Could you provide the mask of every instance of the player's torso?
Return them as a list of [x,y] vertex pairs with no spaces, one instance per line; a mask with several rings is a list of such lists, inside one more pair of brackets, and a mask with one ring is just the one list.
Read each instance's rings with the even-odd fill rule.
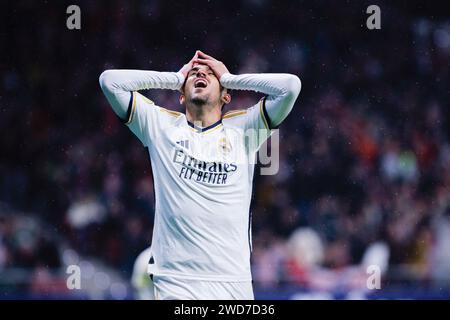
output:
[[156,205],[156,215],[154,236],[155,248],[161,263],[160,268],[189,274],[191,269],[202,269],[204,274],[224,274],[249,277],[248,266],[242,263],[249,259],[249,209],[251,194],[251,184],[253,173],[253,165],[249,164],[241,131],[220,123],[202,132],[189,126],[183,115],[165,127],[149,148],[155,185]]
[[248,158],[242,134],[239,130],[225,125],[220,121],[203,130],[196,128],[191,124],[186,121],[184,115],[169,125],[159,133],[158,140],[154,144],[155,150],[160,157],[163,158],[171,175],[175,175],[187,183],[194,182],[198,187],[203,186],[210,188],[230,186],[238,182],[248,168]]
[[[220,121],[206,129],[199,130],[187,122],[185,116],[181,115],[166,125],[152,145],[150,152],[155,180],[158,180],[158,188],[165,193],[160,195],[168,202],[172,202],[174,207],[170,213],[176,215],[188,211],[190,215],[202,215],[225,208],[239,210],[236,214],[247,215],[253,172],[253,165],[245,147],[243,132]],[[223,219],[229,219],[230,215]]]

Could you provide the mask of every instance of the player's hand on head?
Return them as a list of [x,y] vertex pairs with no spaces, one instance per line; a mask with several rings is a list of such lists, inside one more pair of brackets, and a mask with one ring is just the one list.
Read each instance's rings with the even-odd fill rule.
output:
[[192,68],[195,61],[198,57],[198,51],[197,51],[194,56],[189,62],[184,65],[183,66],[183,67],[178,71],[182,73],[185,79],[187,78],[189,72]]
[[218,60],[198,50],[196,53],[197,57],[198,58],[194,59],[194,63],[197,63],[209,66],[219,80],[220,80],[221,76],[226,73],[230,73],[225,65],[225,64]]

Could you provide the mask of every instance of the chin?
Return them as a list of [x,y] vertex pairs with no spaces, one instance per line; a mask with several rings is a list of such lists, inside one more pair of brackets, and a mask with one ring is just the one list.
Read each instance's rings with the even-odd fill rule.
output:
[[191,98],[191,102],[196,105],[203,105],[207,103],[208,102],[208,98],[207,96],[203,96],[197,95],[198,96],[194,96]]

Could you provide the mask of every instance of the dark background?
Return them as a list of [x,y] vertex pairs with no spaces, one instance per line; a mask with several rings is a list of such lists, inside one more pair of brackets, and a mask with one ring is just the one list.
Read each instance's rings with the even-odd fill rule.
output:
[[[7,297],[74,296],[65,289],[65,268],[73,255],[98,263],[108,272],[116,273],[131,292],[128,283],[136,256],[150,244],[154,207],[153,188],[150,164],[143,146],[116,118],[99,88],[98,78],[103,69],[122,68],[176,71],[200,49],[223,61],[232,73],[259,72],[286,72],[298,75],[302,81],[302,90],[291,114],[281,127],[281,167],[277,176],[255,176],[253,211],[253,271],[257,298],[274,291],[273,297],[286,298],[298,291],[346,292],[362,286],[351,282],[353,271],[361,277],[364,256],[373,244],[381,244],[388,256],[386,269],[383,273],[383,293],[393,288],[407,296],[419,290],[426,297],[442,297],[450,284],[450,178],[449,111],[450,16],[444,2],[406,1],[300,1],[243,0],[233,1],[7,1],[0,3],[0,271],[0,293]],[[319,248],[306,241],[302,250],[320,252],[312,265],[302,261],[302,252],[294,243],[301,241],[293,237],[296,230],[308,230],[321,244]],[[177,92],[155,91],[145,93],[160,106],[181,111]],[[71,3],[81,6],[82,30],[68,30],[66,9]],[[259,95],[234,91],[230,109],[250,106],[258,101]],[[371,3],[381,7],[381,30],[368,30],[366,9]]]

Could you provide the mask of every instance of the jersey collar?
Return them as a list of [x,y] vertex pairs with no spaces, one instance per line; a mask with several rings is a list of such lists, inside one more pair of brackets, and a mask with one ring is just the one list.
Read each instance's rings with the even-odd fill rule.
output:
[[213,124],[207,127],[203,127],[195,126],[194,123],[191,122],[187,120],[188,125],[196,130],[196,132],[202,133],[210,130],[213,129],[222,123],[222,119],[219,120]]

